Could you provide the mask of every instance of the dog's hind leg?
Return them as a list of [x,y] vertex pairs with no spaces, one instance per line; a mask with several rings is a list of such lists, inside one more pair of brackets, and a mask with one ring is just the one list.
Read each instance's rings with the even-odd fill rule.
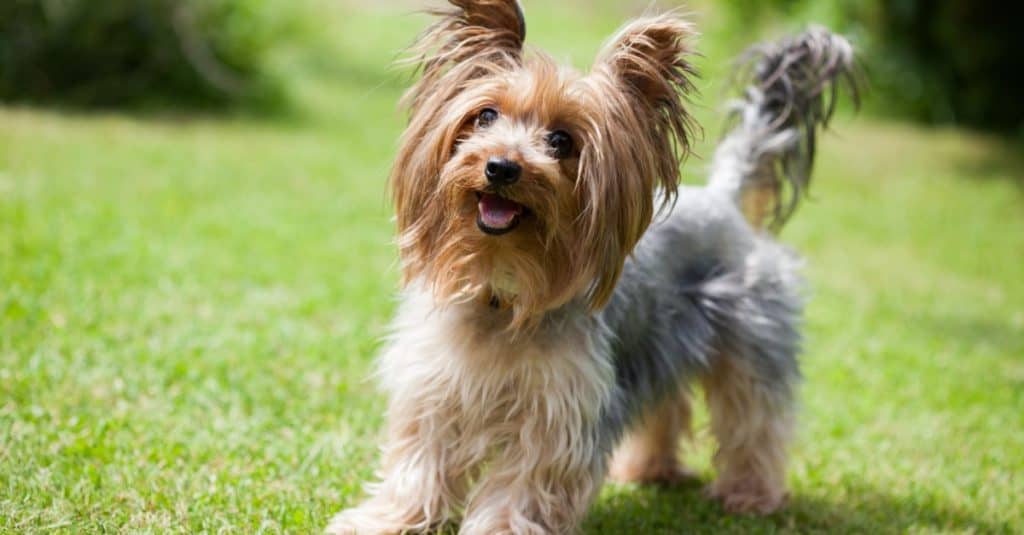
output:
[[709,410],[711,431],[719,443],[713,462],[718,474],[708,490],[731,512],[763,514],[774,512],[784,505],[786,498],[785,481],[786,451],[795,423],[795,390],[800,377],[797,355],[800,350],[800,328],[803,304],[798,259],[781,247],[767,240],[759,240],[742,268],[703,285],[701,299],[716,326],[718,336],[717,349],[702,379]]
[[719,474],[708,490],[711,496],[721,501],[726,510],[737,513],[768,514],[781,508],[785,503],[787,495],[785,488],[786,449],[794,426],[794,416],[792,395],[779,389],[788,389],[788,385],[770,384],[759,378],[752,369],[736,359],[725,357],[718,360],[703,381],[711,419],[711,429],[718,442],[718,448],[712,461]]
[[695,479],[695,475],[684,468],[679,459],[680,438],[692,439],[691,427],[692,413],[690,394],[687,389],[667,397],[648,409],[633,428],[624,436],[614,454],[609,473],[610,478],[621,483],[628,482],[670,484]]

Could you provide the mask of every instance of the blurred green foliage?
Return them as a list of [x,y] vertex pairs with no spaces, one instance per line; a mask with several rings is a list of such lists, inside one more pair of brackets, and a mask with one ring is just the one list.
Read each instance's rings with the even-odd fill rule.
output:
[[956,124],[993,130],[1024,133],[1024,107],[1019,96],[1024,95],[1024,57],[1021,53],[1021,35],[1017,27],[1021,9],[1017,4],[987,0],[730,0],[727,4],[733,25],[748,25],[752,22],[776,19],[789,23],[820,22],[851,36],[859,47],[872,92],[869,104],[880,112],[935,124]]
[[1021,37],[1018,17],[1013,14],[1015,4],[990,0],[947,0],[942,2],[921,0],[891,0],[877,4],[865,19],[871,21],[878,39],[876,48],[885,60],[878,62],[878,83],[897,105],[921,119],[1003,129],[1024,129],[1024,106],[1020,99],[1024,92],[1024,58],[1021,54]]
[[[242,104],[264,109],[288,103],[288,94],[304,75],[343,71],[349,76],[359,60],[350,56],[362,46],[357,41],[339,51],[330,39],[319,40],[323,30],[309,0],[0,0],[0,100],[55,102],[86,106],[187,105],[195,107],[219,107]],[[1015,26],[1021,8],[992,0],[732,0],[693,2],[724,16],[724,28],[716,24],[702,29],[718,42],[737,48],[760,38],[777,37],[777,25],[792,30],[811,22],[822,23],[851,37],[860,50],[871,91],[866,103],[875,112],[937,124],[951,123],[994,130],[1024,132],[1024,108],[1018,95],[1024,94],[1024,60]],[[320,60],[304,73],[285,66],[288,50],[300,50]],[[611,2],[584,0],[596,9]],[[556,20],[537,23],[564,24]],[[636,9],[620,8],[633,15]]]
[[183,104],[206,107],[238,103],[280,104],[285,101],[286,87],[270,66],[275,52],[301,36],[304,31],[296,1],[256,0],[5,0],[0,3],[0,100],[54,101],[83,106],[112,106],[162,104]]

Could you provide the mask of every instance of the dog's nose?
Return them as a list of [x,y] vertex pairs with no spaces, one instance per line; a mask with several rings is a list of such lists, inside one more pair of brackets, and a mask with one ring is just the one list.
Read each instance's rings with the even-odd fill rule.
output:
[[522,169],[520,165],[513,161],[504,158],[492,157],[487,162],[485,168],[485,174],[488,181],[492,184],[499,186],[509,185],[515,183],[520,177]]

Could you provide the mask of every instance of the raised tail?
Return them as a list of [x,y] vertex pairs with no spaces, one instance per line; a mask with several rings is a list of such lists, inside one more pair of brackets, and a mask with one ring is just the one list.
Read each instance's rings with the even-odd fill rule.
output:
[[712,163],[709,188],[720,190],[735,199],[750,223],[756,227],[778,231],[793,213],[800,198],[807,191],[815,154],[817,129],[827,125],[833,113],[840,87],[847,87],[855,105],[859,105],[859,78],[855,69],[853,48],[848,41],[822,27],[812,27],[803,33],[778,42],[755,45],[741,56],[739,73],[750,81],[742,96],[730,105],[733,126],[716,150]]

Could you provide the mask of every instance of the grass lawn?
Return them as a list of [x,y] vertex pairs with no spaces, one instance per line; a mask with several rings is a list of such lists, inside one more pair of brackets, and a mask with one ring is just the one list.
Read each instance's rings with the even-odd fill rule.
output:
[[[81,114],[0,106],[0,532],[9,533],[239,533],[318,532],[332,513],[357,501],[374,468],[384,400],[366,378],[394,303],[397,273],[384,181],[402,121],[394,108],[404,77],[385,66],[423,24],[423,19],[361,2],[358,10],[341,3],[324,14],[324,24],[334,24],[331,50],[307,61],[319,76],[299,85],[304,109],[296,119]],[[608,485],[584,525],[585,533],[626,534],[701,532],[999,533],[1024,531],[1024,164],[1019,146],[958,130],[930,130],[844,114],[823,141],[813,195],[782,236],[806,255],[813,296],[808,312],[801,430],[789,474],[793,502],[785,512],[763,519],[726,516],[695,488],[655,489]],[[532,42],[585,65],[601,40],[635,9],[606,2],[584,11],[527,1]],[[708,134],[686,166],[691,179],[698,182],[718,131],[719,80],[732,46],[713,32],[715,17],[698,9],[706,45],[700,63],[708,78],[694,104]],[[686,459],[710,481],[710,440],[701,430]]]

